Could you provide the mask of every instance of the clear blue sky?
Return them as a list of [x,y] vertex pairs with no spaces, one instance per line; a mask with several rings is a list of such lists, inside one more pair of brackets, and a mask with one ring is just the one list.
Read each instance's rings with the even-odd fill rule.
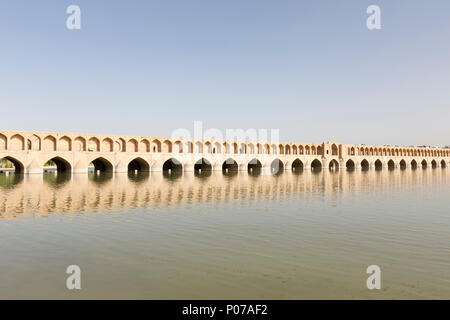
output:
[[[450,1],[372,0],[287,1],[243,0],[165,0],[154,1],[46,0],[40,1],[0,0],[0,109],[3,129],[151,135],[170,135],[175,128],[193,128],[193,120],[202,120],[207,128],[280,128],[281,140],[317,142],[332,140],[348,143],[416,145],[424,144],[441,145],[450,144]],[[366,9],[371,3],[381,6],[382,30],[370,31],[366,28]],[[74,3],[81,7],[82,30],[71,31],[66,28],[66,7]]]

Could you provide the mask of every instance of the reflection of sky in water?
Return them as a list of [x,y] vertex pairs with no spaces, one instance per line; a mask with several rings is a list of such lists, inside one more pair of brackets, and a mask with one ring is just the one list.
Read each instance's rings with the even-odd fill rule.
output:
[[[223,174],[214,171],[202,177],[191,172],[174,177],[161,174],[96,174],[67,176],[62,174],[28,175],[0,175],[0,256],[0,297],[123,298],[426,298],[449,298],[450,234],[449,199],[450,171],[443,169],[354,172],[284,173],[280,175],[250,175],[246,172]],[[64,289],[65,266],[76,263],[82,267],[85,287],[76,296]],[[371,264],[379,264],[382,270],[382,291],[370,293],[365,286],[365,268]]]

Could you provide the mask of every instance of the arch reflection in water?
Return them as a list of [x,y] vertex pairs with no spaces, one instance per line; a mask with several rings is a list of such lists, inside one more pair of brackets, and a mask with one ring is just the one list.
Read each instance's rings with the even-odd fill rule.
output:
[[118,210],[127,210],[138,207],[151,208],[178,205],[193,205],[199,203],[216,203],[235,201],[248,204],[261,201],[281,200],[296,197],[320,196],[338,198],[354,193],[379,191],[388,193],[392,190],[401,190],[415,185],[450,184],[450,173],[446,170],[407,170],[355,171],[349,172],[344,170],[333,172],[324,170],[317,172],[304,172],[300,175],[287,172],[281,175],[251,175],[241,171],[231,178],[219,172],[209,172],[207,176],[200,174],[196,176],[184,175],[177,178],[163,176],[159,174],[153,175],[146,173],[126,173],[113,175],[107,172],[93,172],[88,175],[45,174],[41,176],[33,175],[0,175],[0,212],[2,217],[10,218],[22,215],[46,215],[50,213],[61,213]]

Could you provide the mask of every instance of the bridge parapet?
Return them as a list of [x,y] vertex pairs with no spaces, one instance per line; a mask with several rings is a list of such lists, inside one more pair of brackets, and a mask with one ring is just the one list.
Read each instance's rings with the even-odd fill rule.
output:
[[262,169],[273,167],[275,162],[285,170],[329,168],[336,171],[340,168],[389,168],[448,167],[450,157],[450,149],[446,148],[399,147],[381,146],[348,145],[330,141],[319,144],[309,143],[282,142],[278,143],[268,142],[200,140],[190,139],[174,139],[165,137],[110,135],[22,131],[0,131],[0,159],[4,158],[14,164],[17,172],[32,173],[42,173],[44,165],[49,161],[53,162],[59,171],[78,173],[87,173],[91,168],[102,171],[123,172],[131,170],[152,171],[176,170],[174,168],[190,171],[200,167],[215,170],[230,169],[229,165],[224,166],[225,162],[236,163],[238,170],[243,170],[256,166]]

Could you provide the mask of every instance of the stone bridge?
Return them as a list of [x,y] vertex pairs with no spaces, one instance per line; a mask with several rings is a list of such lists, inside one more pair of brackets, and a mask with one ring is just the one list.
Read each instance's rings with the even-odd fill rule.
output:
[[13,131],[2,130],[0,134],[0,159],[6,159],[13,163],[17,173],[42,173],[47,162],[51,160],[56,165],[58,172],[79,173],[86,173],[90,170],[111,172],[146,171],[180,172],[185,171],[203,172],[212,170],[262,172],[278,173],[282,170],[319,170],[323,168],[334,170],[341,168],[370,170],[368,169],[406,169],[447,167],[450,163],[450,148],[349,145],[333,142],[314,143],[230,141],[183,139],[175,139],[162,137],[85,134],[44,132]]

